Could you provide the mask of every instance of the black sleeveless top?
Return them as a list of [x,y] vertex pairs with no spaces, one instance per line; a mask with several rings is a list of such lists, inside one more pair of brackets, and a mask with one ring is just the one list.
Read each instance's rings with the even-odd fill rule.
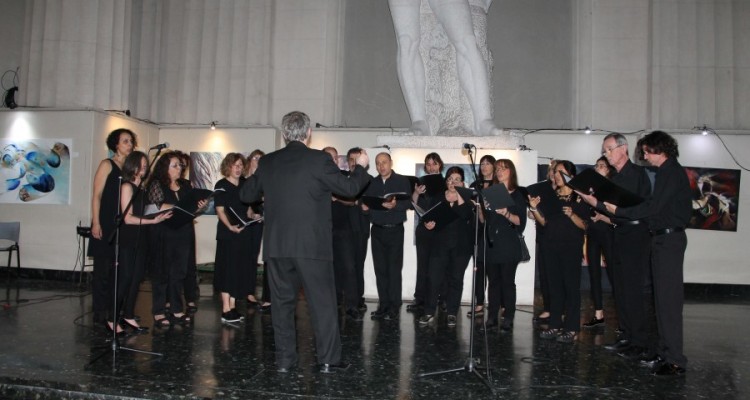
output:
[[111,171],[106,179],[100,202],[99,217],[100,224],[102,231],[102,239],[99,240],[92,237],[89,243],[88,255],[92,257],[107,257],[114,258],[114,241],[108,242],[112,233],[115,229],[115,222],[119,207],[118,205],[121,170],[112,159],[108,159],[111,165]]
[[[132,225],[123,223],[120,229],[120,243],[121,247],[126,247],[131,248],[138,247],[145,241],[146,237],[147,229],[150,225]],[[132,215],[139,216],[144,215],[145,208],[147,201],[144,191],[138,189],[136,185],[131,182],[124,182],[123,185],[130,185],[133,193],[133,198],[131,208]]]

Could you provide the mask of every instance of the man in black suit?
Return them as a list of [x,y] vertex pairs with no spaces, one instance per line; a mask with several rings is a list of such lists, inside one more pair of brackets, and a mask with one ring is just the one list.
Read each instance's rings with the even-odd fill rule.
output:
[[335,290],[332,248],[331,201],[333,194],[349,197],[355,196],[369,181],[370,177],[362,167],[368,164],[368,155],[363,151],[358,160],[358,164],[349,177],[344,176],[327,153],[307,148],[311,135],[310,120],[306,114],[296,111],[283,116],[281,128],[287,147],[261,157],[256,173],[242,186],[240,196],[243,201],[249,203],[265,199],[264,261],[268,268],[272,302],[273,323],[278,371],[287,372],[297,364],[295,311],[300,285],[304,289],[316,338],[317,357],[322,372],[332,372],[338,368],[346,369],[349,365],[341,362],[341,348]]

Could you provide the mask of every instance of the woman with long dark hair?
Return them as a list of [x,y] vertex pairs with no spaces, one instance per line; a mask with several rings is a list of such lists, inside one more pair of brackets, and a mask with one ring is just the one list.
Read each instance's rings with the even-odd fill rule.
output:
[[541,201],[540,197],[529,197],[529,206],[533,216],[544,228],[544,250],[542,255],[548,274],[550,289],[550,314],[549,329],[540,332],[540,338],[550,340],[555,339],[560,342],[571,343],[575,341],[580,330],[580,287],[582,252],[584,237],[589,211],[588,206],[564,181],[562,174],[572,177],[576,175],[576,167],[571,161],[561,160],[556,164],[554,176],[557,196],[562,205],[561,211],[550,215],[544,215],[537,209]]
[[514,320],[516,300],[516,293],[515,276],[518,265],[521,260],[521,247],[518,235],[524,231],[526,223],[526,201],[522,190],[519,186],[515,164],[510,159],[500,159],[495,162],[495,183],[504,185],[510,194],[515,204],[506,208],[484,211],[486,222],[486,240],[487,254],[486,269],[489,282],[488,288],[489,298],[488,315],[485,327],[489,329],[498,326],[498,320],[501,308],[505,307],[501,329],[507,331],[512,329]]
[[[475,316],[479,317],[484,315],[485,292],[487,285],[487,278],[485,270],[486,253],[485,240],[485,225],[483,220],[480,220],[478,229],[476,270],[474,286],[474,294],[476,301]],[[471,184],[471,188],[479,190],[485,189],[495,183],[495,165],[496,159],[490,155],[486,155],[480,158],[480,169],[481,179],[476,181]],[[471,318],[473,312],[469,311],[466,316]]]
[[121,169],[125,160],[137,145],[137,138],[135,133],[128,129],[121,128],[113,131],[107,136],[106,143],[107,147],[112,154],[109,158],[101,161],[95,173],[93,184],[91,208],[92,221],[91,228],[91,239],[89,243],[88,253],[94,260],[92,305],[95,322],[100,323],[105,322],[111,303],[111,293],[107,290],[110,273],[114,266],[115,255],[113,241],[110,240],[115,229],[120,185]]
[[[114,315],[109,314],[108,323],[110,327],[120,314],[119,310],[122,308],[122,323],[139,333],[146,332],[147,328],[141,327],[135,319],[134,310],[141,282],[145,276],[146,266],[146,256],[148,252],[148,226],[159,223],[171,217],[172,212],[162,213],[151,219],[143,218],[147,202],[145,194],[140,185],[148,173],[148,157],[143,152],[134,151],[126,158],[122,168],[121,209],[124,224],[120,226],[119,245],[119,255],[117,299],[117,310]],[[109,287],[114,288],[114,281]]]
[[[417,223],[415,230],[415,239],[417,266],[414,299],[406,308],[407,312],[414,312],[424,307],[427,300],[429,289],[429,266],[431,250],[434,233],[426,228],[423,224]],[[424,173],[428,175],[437,174],[442,174],[444,163],[438,153],[432,152],[425,156],[423,168]],[[426,185],[417,184],[412,193],[412,201],[415,203],[432,203],[432,200],[428,198]]]
[[[167,327],[173,322],[187,324],[192,322],[192,315],[185,313],[182,296],[188,265],[190,261],[190,246],[192,242],[193,223],[188,223],[177,227],[158,225],[153,231],[157,249],[152,280],[152,292],[153,298],[152,311],[156,327]],[[148,185],[148,196],[149,202],[155,204],[161,211],[171,208],[183,199],[190,195],[191,187],[181,179],[181,173],[185,166],[182,162],[182,152],[174,151],[163,154],[157,161],[153,173]],[[198,203],[199,210],[205,206],[207,201],[201,199]],[[167,312],[166,302],[170,304],[171,319]]]

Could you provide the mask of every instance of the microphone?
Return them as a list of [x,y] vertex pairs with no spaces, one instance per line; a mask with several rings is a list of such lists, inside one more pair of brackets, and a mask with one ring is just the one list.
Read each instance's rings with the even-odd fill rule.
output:
[[473,146],[474,148],[477,147],[472,144],[468,143],[463,143],[463,149],[465,149],[470,150]]
[[161,150],[169,147],[169,143],[168,142],[164,142],[166,143],[158,144],[150,148],[149,150]]

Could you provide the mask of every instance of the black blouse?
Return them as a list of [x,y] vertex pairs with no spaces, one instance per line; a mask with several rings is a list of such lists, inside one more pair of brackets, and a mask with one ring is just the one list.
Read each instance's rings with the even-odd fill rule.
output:
[[[246,178],[241,177],[237,187],[225,178],[218,181],[215,185],[214,190],[221,189],[225,192],[217,191],[214,200],[215,207],[224,207],[224,211],[231,224],[237,222],[235,217],[230,208],[235,211],[238,215],[247,220],[248,205],[241,202],[239,195],[240,189]],[[239,234],[230,231],[225,224],[218,220],[216,238],[218,240],[229,240],[243,238],[249,233],[250,229],[245,229]]]

